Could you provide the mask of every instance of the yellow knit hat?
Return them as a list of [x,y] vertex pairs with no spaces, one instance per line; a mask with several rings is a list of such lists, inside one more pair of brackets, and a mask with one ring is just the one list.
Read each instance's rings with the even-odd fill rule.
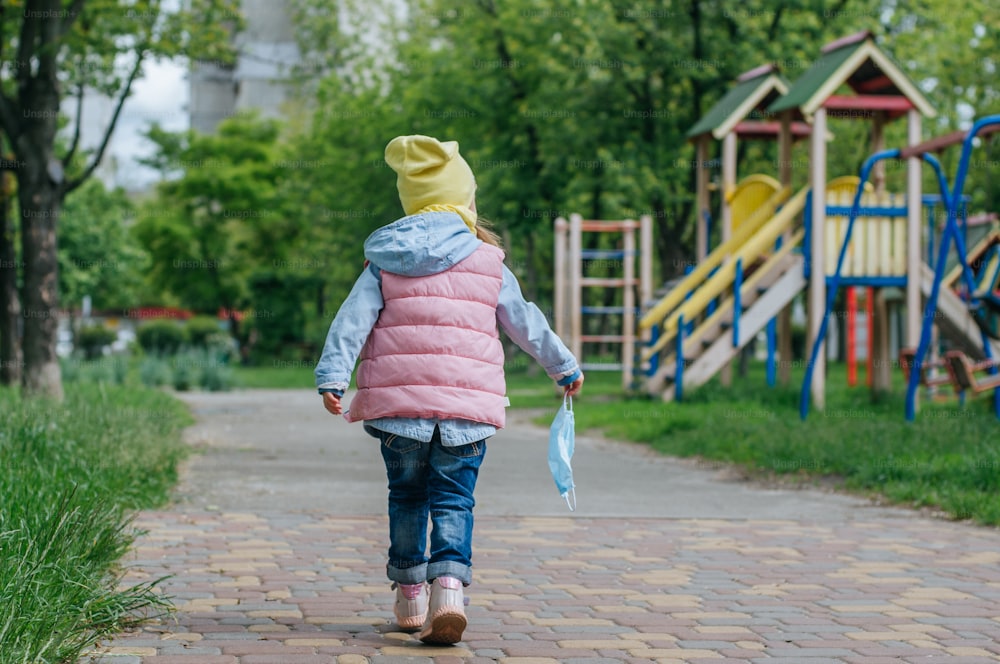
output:
[[404,212],[408,215],[431,210],[446,210],[458,213],[474,233],[477,215],[469,209],[475,197],[476,185],[474,174],[469,166],[459,153],[459,144],[455,141],[441,142],[434,138],[421,135],[398,136],[390,141],[385,150],[385,161],[397,174],[397,188]]

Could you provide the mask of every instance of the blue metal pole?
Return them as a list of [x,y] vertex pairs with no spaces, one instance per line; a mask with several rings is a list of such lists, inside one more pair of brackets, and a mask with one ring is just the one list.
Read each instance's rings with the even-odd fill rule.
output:
[[[809,360],[806,366],[805,378],[800,396],[800,417],[803,421],[807,417],[811,395],[811,381],[821,345],[827,333],[829,314],[833,306],[840,283],[842,269],[853,230],[855,220],[858,216],[865,185],[875,164],[880,161],[899,157],[899,148],[876,153],[868,158],[863,164],[859,176],[860,181],[854,197],[844,240],[840,248],[836,268],[827,290],[827,301],[819,331],[812,347]],[[826,275],[816,274],[810,278],[824,279]],[[813,229],[814,232],[824,232],[824,229]]]
[[741,291],[743,279],[743,269],[742,258],[738,258],[736,262],[736,271],[734,285],[734,298],[733,313],[732,336],[732,344],[734,348],[739,347],[740,336],[739,331],[740,318],[742,311],[742,300]]
[[936,204],[931,203],[928,207],[928,235],[927,258],[927,264],[929,265],[933,263],[934,254],[935,236],[934,238],[935,230]]
[[683,313],[678,318],[678,326],[675,341],[675,402],[681,403],[683,396],[683,376],[684,368],[683,345],[685,330],[685,323]]
[[804,233],[802,246],[803,250],[803,275],[806,280],[811,279],[811,253],[810,249],[811,245],[812,221],[811,213],[812,207],[811,201],[812,199],[812,190],[807,193],[803,217]]
[[[659,366],[660,353],[656,352],[650,359],[649,368],[647,372],[647,376],[651,377],[655,375],[658,370]],[[649,345],[651,346],[655,345],[659,338],[660,334],[660,327],[658,324],[651,327],[651,335]]]
[[707,209],[703,213],[705,227],[706,249],[711,254],[710,244],[711,246],[711,232],[712,222],[711,215]]
[[[767,325],[767,345],[766,378],[769,387],[774,387],[776,383],[776,328],[777,318],[771,318]],[[782,237],[779,236],[776,240],[775,247],[776,252],[780,250],[782,246]]]
[[905,416],[907,421],[915,420],[916,400],[922,368],[923,359],[926,354],[930,343],[932,323],[936,310],[941,281],[953,232],[953,210],[947,182],[941,164],[933,155],[923,154],[924,161],[931,165],[936,175],[946,215],[946,222],[939,241],[938,259],[935,265],[935,278],[930,295],[925,306],[921,327],[921,336],[911,369],[906,393]]
[[772,318],[767,325],[767,354],[766,373],[768,386],[773,388],[776,383],[776,319]]
[[[1000,114],[982,118],[976,121],[964,140],[960,160],[955,178],[951,200],[951,205],[956,215],[962,203],[962,193],[968,172],[970,158],[973,147],[973,142],[977,135],[983,128],[1000,123]],[[970,268],[966,262],[965,246],[964,238],[961,238],[959,246],[961,253],[960,258],[964,266],[964,271],[967,275],[967,284],[971,287],[973,282]]]
[[[947,213],[946,227],[941,240],[935,272],[935,277],[925,310],[919,347],[915,356],[907,391],[906,410],[906,421],[913,421],[915,417],[915,399],[923,358],[929,346],[932,320],[934,316],[946,265],[947,255],[951,239],[955,240],[964,279],[968,293],[972,293],[974,282],[967,260],[965,243],[959,232],[957,218],[974,139],[981,129],[987,126],[1000,123],[1000,115],[993,115],[976,121],[965,138],[952,190],[950,195],[939,162],[930,155],[925,154],[924,159],[933,165],[938,175],[939,183],[945,193]],[[994,391],[994,404],[996,415],[1000,419],[1000,388]],[[992,359],[990,345],[984,334],[983,339],[984,354],[988,359]]]
[[[969,162],[974,140],[982,129],[989,126],[1000,124],[1000,115],[991,115],[977,120],[967,135],[964,142],[960,161],[954,184],[952,203],[956,210],[962,201],[962,193],[969,166]],[[973,281],[970,269],[966,260],[966,251],[964,238],[959,237],[958,242],[960,258],[964,267],[963,272],[966,276],[970,297],[973,292]],[[990,342],[986,334],[981,332],[985,358],[993,359]],[[994,390],[994,408],[996,417],[1000,420],[1000,387]],[[967,219],[963,218],[963,228],[967,228]]]

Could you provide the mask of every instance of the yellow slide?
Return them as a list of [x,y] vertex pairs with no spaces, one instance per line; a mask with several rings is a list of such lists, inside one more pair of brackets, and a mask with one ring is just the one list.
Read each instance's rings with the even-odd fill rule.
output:
[[[724,293],[734,283],[737,259],[741,259],[744,266],[749,266],[761,257],[773,252],[777,239],[793,228],[796,218],[804,208],[809,188],[804,188],[788,201],[776,215],[774,211],[785,192],[779,192],[744,223],[732,238],[714,251],[685,279],[640,319],[640,329],[647,329],[659,323],[662,330],[657,342],[643,352],[647,360],[676,338],[679,318],[690,321],[703,314],[709,303]],[[709,273],[716,267],[720,268],[709,278]],[[688,292],[693,292],[690,299],[686,299]]]
[[782,190],[780,183],[774,178],[768,175],[756,174],[747,177],[726,195],[726,199],[730,207],[731,213],[731,229],[733,233],[737,233],[742,225],[756,214],[760,208],[768,203],[774,195]]
[[705,281],[709,274],[748,240],[766,222],[773,216],[777,207],[787,199],[791,191],[786,188],[775,193],[740,225],[739,229],[733,233],[732,237],[710,253],[704,260],[700,261],[693,271],[688,275],[648,312],[640,319],[640,329],[647,329],[658,323],[683,300],[687,293],[694,290]]

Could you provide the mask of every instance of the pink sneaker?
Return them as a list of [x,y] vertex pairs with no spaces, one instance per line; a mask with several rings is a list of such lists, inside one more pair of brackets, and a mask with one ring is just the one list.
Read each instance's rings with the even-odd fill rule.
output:
[[415,631],[421,628],[426,620],[428,609],[428,592],[426,583],[412,584],[404,584],[392,583],[396,591],[396,597],[394,611],[400,629],[406,631]]
[[430,605],[428,611],[428,619],[418,638],[423,642],[439,644],[455,644],[461,640],[463,632],[467,625],[467,621],[464,610],[463,586],[460,580],[452,577],[439,577],[431,584],[430,597]]

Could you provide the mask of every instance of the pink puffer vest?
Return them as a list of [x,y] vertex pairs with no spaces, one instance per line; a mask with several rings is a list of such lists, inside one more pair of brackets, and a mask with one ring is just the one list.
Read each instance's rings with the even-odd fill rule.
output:
[[464,419],[504,427],[505,405],[504,355],[498,332],[496,310],[502,283],[503,251],[484,243],[468,257],[444,272],[422,277],[407,277],[381,271],[384,307],[362,350],[357,377],[358,392],[352,401],[346,419],[356,421],[388,417],[408,417],[430,419]]

